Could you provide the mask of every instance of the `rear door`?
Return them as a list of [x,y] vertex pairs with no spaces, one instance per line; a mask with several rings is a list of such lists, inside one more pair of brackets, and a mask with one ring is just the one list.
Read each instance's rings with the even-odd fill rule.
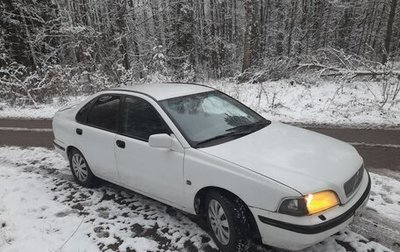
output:
[[119,95],[111,94],[106,94],[98,97],[90,102],[79,111],[76,118],[79,123],[76,130],[77,147],[84,155],[91,169],[95,175],[113,182],[118,182],[118,176],[115,159],[114,150],[116,133],[118,126],[118,120],[121,98]]
[[154,148],[149,146],[148,141],[150,135],[164,133],[171,134],[171,131],[158,112],[151,103],[143,98],[132,96],[126,96],[122,106],[121,123],[116,140],[117,144],[115,151],[118,169],[121,181],[125,186],[152,196],[162,200],[167,201],[171,204],[178,204],[182,200],[183,190],[183,162],[184,154],[179,152],[168,149]]

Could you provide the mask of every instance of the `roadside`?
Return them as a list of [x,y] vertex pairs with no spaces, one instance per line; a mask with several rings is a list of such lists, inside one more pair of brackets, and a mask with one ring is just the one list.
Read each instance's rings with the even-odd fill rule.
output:
[[[287,79],[276,81],[268,81],[261,83],[249,83],[237,84],[229,80],[210,81],[203,84],[226,93],[242,102],[268,119],[292,123],[308,125],[319,125],[325,128],[331,125],[335,127],[368,128],[400,128],[400,96],[394,96],[387,100],[383,99],[389,95],[382,88],[382,83],[378,81],[361,81],[343,82],[322,80],[308,75],[305,79]],[[23,118],[51,118],[58,109],[74,104],[84,99],[85,95],[73,96],[49,98],[46,104],[39,104],[35,106],[27,104],[17,104],[13,106],[5,102],[0,102],[0,118],[10,118],[14,117]],[[137,83],[127,83],[127,85],[134,85]]]

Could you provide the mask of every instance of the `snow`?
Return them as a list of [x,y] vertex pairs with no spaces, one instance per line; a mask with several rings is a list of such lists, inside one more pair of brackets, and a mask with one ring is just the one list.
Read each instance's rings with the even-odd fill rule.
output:
[[389,177],[371,173],[372,183],[372,189],[369,201],[368,207],[374,210],[380,214],[384,215],[394,221],[400,222],[400,181]]
[[[205,225],[201,221],[190,218],[179,211],[158,202],[117,186],[104,182],[96,188],[83,188],[74,183],[67,162],[59,155],[52,150],[40,148],[0,147],[0,252],[17,251],[133,251],[217,251],[215,245],[208,234],[201,228]],[[375,174],[370,174],[373,180],[371,197],[367,207],[375,210],[380,214],[395,221],[400,211],[399,196],[400,184],[398,180]],[[337,251],[391,251],[374,241],[369,240],[347,228],[347,229],[304,251],[310,252]],[[256,246],[252,251],[276,251]]]
[[185,249],[192,246],[211,251],[215,246],[205,231],[199,228],[195,223],[178,211],[140,195],[106,183],[103,187],[91,189],[83,188],[72,182],[72,176],[67,166],[67,162],[54,152],[43,148],[31,148],[23,149],[16,147],[0,147],[0,220],[5,226],[0,229],[0,251],[125,251],[129,248],[138,251],[173,251]]
[[400,96],[390,104],[386,104],[381,109],[381,84],[377,82],[359,82],[347,83],[342,86],[335,82],[326,81],[317,83],[313,85],[297,83],[286,80],[275,81],[265,82],[261,84],[235,84],[220,82],[210,83],[211,86],[229,94],[258,112],[268,119],[286,122],[309,124],[328,124],[333,125],[356,126],[368,125],[369,126],[396,126],[400,125]]
[[52,118],[58,110],[63,108],[77,103],[83,100],[87,97],[85,96],[69,96],[61,98],[59,97],[53,98],[49,103],[39,104],[35,107],[32,105],[26,105],[22,104],[18,106],[12,106],[9,104],[4,102],[0,102],[0,118],[16,118],[39,119],[45,119]]
[[[279,81],[270,81],[259,84],[237,84],[227,81],[212,81],[205,84],[227,93],[250,107],[269,119],[274,120],[293,123],[338,125],[349,126],[400,126],[400,96],[382,106],[382,84],[378,82],[355,82],[340,84],[333,81],[317,81],[313,84],[298,83],[290,80],[281,80]],[[58,102],[56,98],[50,104],[42,104],[35,108],[31,106],[13,107],[0,102],[0,117],[51,118],[57,110],[64,106],[84,99],[84,95],[79,97],[65,97],[63,102]]]
[[[0,230],[0,250],[4,252],[9,251],[51,251],[98,251],[97,247],[87,239],[85,233],[90,229],[90,225],[83,223],[84,217],[72,214],[73,211],[67,206],[52,200],[48,190],[47,185],[51,180],[38,174],[27,172],[21,172],[12,165],[1,162],[0,187],[0,222],[2,226]],[[76,231],[78,232],[70,239],[67,238]],[[7,153],[2,150],[2,154]]]
[[[315,252],[324,251],[335,252],[333,251],[342,252],[350,251],[363,252],[367,252],[372,251],[379,252],[390,251],[388,249],[373,241],[369,241],[363,237],[349,230],[341,231],[338,235],[333,236],[318,244],[304,250],[304,252]],[[348,251],[347,248],[351,248]]]

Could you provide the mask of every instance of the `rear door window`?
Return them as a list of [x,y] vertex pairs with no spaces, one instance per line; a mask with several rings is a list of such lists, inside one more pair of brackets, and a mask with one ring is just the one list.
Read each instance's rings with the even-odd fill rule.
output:
[[78,112],[75,118],[77,122],[82,124],[86,124],[87,120],[87,117],[88,113],[96,100],[98,99],[96,98],[95,98],[82,107]]
[[101,95],[97,100],[88,114],[87,119],[87,124],[95,127],[115,132],[117,130],[120,102],[121,99],[120,96],[114,95]]

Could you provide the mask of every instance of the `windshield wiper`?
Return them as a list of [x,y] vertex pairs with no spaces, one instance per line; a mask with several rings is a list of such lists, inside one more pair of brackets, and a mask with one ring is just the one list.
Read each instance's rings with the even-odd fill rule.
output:
[[257,121],[259,122],[248,124],[246,124],[234,127],[226,130],[226,131],[237,132],[245,132],[250,131],[250,133],[259,129],[269,124],[268,123],[267,121]]
[[255,123],[242,125],[236,127],[230,128],[225,131],[229,133],[220,135],[198,142],[194,147],[198,147],[208,143],[226,138],[237,138],[246,135],[250,134],[270,124],[270,122],[266,120],[264,121],[259,121]]
[[210,138],[199,142],[194,146],[197,147],[198,147],[205,144],[218,140],[226,138],[234,137],[234,138],[246,135],[252,132],[247,131],[243,131],[237,132],[233,131],[231,132],[213,137]]

